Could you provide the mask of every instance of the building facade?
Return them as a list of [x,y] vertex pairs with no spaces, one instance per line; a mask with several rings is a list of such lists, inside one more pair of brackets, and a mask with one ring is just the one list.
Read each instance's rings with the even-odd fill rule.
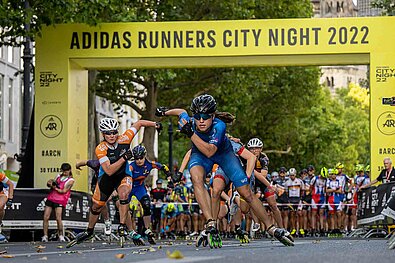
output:
[[1,46],[0,49],[0,168],[6,170],[10,170],[15,172],[19,170],[19,163],[14,159],[14,155],[20,152],[21,143],[22,105],[22,85],[20,70],[21,72],[21,48],[5,46]]
[[[322,74],[320,80],[321,84],[328,87],[333,95],[335,94],[337,89],[347,87],[351,83],[359,84],[366,81],[368,72],[368,66],[364,65],[352,65],[346,66],[340,65],[342,66],[322,66],[321,68]],[[355,0],[312,0],[311,2],[313,6],[314,18],[326,18],[349,17],[355,17],[359,16],[359,12],[358,8],[360,0],[358,0],[358,7]]]

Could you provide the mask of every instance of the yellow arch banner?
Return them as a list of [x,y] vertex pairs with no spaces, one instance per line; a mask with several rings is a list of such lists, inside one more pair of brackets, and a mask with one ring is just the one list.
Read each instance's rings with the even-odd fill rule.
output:
[[[73,163],[78,159],[87,159],[87,117],[87,69],[158,68],[205,67],[269,66],[306,65],[337,65],[370,64],[371,126],[371,156],[372,176],[375,177],[382,167],[382,159],[386,156],[393,157],[395,153],[395,63],[395,17],[370,17],[365,18],[311,19],[252,20],[228,21],[117,23],[101,24],[96,27],[74,24],[48,27],[43,30],[42,37],[37,39],[36,49],[35,152],[35,187],[44,187],[47,180],[56,174],[61,163],[65,161]],[[76,179],[76,189],[87,191],[87,175],[83,173]]]

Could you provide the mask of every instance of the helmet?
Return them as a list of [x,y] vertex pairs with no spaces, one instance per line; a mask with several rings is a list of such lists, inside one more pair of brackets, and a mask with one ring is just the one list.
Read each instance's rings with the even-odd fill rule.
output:
[[364,166],[360,164],[357,164],[355,167],[355,171],[358,172],[364,171]]
[[328,176],[328,169],[325,167],[323,167],[322,169],[321,167],[320,174],[323,178],[327,178]]
[[329,170],[328,168],[328,174],[331,175],[337,175],[338,174],[338,170],[335,168],[332,169],[331,167]]
[[344,165],[340,162],[339,161],[336,165],[336,168],[339,169],[343,169],[344,167]]
[[309,171],[306,169],[302,169],[301,172],[301,174],[307,173]]
[[174,203],[169,203],[167,207],[167,211],[171,212],[175,210],[175,206]]
[[290,168],[289,173],[289,175],[295,175],[296,177],[297,172],[295,168]]
[[278,172],[274,171],[271,173],[271,180],[273,181],[277,179],[278,179],[279,175]]
[[163,182],[163,180],[161,179],[157,179],[156,182],[156,184],[162,184]]
[[215,100],[211,95],[205,94],[194,98],[190,107],[190,109],[194,114],[198,113],[202,113],[211,114],[215,112],[217,107],[217,104]]
[[249,140],[247,144],[247,147],[250,148],[259,148],[263,147],[263,145],[262,141],[258,138],[253,138]]
[[308,165],[307,170],[310,171],[315,170],[315,169],[313,165]]
[[108,132],[116,130],[118,130],[119,125],[117,120],[113,118],[104,118],[100,120],[99,128],[100,132]]
[[280,167],[279,172],[280,173],[282,172],[286,173],[287,171],[285,167]]
[[368,164],[365,168],[366,173],[367,172],[370,172],[370,165]]
[[132,150],[133,157],[136,159],[140,159],[144,158],[146,154],[146,150],[144,146],[140,145],[136,145],[138,146],[135,146]]

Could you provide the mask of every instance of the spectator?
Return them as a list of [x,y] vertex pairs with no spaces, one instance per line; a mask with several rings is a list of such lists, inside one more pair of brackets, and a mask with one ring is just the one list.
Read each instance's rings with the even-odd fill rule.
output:
[[[0,241],[4,241],[6,238],[2,234],[2,225],[3,227],[2,221],[4,217],[5,213],[5,206],[10,207],[12,204],[13,198],[14,186],[12,182],[8,179],[3,170],[0,169]],[[4,190],[5,187],[8,187],[8,198]]]
[[167,188],[162,188],[163,183],[163,179],[158,179],[156,182],[157,188],[151,190],[151,196],[154,203],[153,216],[153,229],[158,232],[159,231],[161,215],[161,210],[163,203],[165,200],[167,192]]
[[71,189],[74,183],[74,180],[72,175],[71,166],[69,163],[63,163],[61,166],[62,173],[56,176],[56,178],[48,180],[47,185],[51,190],[49,194],[45,203],[44,215],[43,222],[43,228],[44,234],[42,238],[42,242],[48,242],[48,230],[49,220],[53,207],[55,210],[57,224],[59,241],[61,242],[65,242],[63,225],[62,220],[62,208],[66,206],[71,193]]
[[360,187],[360,189],[362,189],[370,187],[370,186],[375,184],[378,182],[386,183],[389,182],[395,182],[395,170],[393,166],[392,168],[392,161],[389,157],[385,157],[383,161],[385,169],[382,170],[377,178],[369,183]]

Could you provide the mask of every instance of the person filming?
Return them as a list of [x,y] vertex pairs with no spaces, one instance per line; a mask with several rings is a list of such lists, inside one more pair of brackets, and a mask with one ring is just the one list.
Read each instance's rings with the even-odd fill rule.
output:
[[65,242],[63,225],[62,220],[62,213],[68,202],[68,200],[71,194],[71,189],[74,183],[74,179],[72,175],[71,166],[69,163],[63,163],[61,166],[61,174],[57,175],[55,179],[48,180],[47,185],[50,189],[50,192],[47,197],[45,204],[43,223],[43,230],[44,234],[42,238],[42,242],[48,242],[48,233],[49,219],[51,215],[53,209],[55,210],[56,222],[57,220],[58,237],[60,242]]

